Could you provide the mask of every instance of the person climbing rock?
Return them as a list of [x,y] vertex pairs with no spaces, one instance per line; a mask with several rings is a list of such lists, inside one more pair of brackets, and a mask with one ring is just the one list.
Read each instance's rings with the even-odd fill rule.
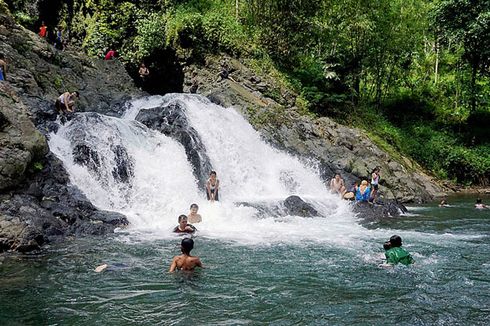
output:
[[63,32],[61,26],[56,29],[56,36],[54,44],[54,47],[59,50],[63,50],[64,49],[63,38]]
[[58,113],[60,115],[62,124],[63,124],[67,121],[65,120],[70,120],[73,113],[75,109],[74,107],[75,101],[80,96],[78,91],[77,91],[70,93],[71,92],[66,92],[60,95],[57,99],[55,103],[55,106]]
[[3,53],[0,53],[0,81],[6,81],[7,64],[5,60],[5,57]]
[[195,267],[199,267],[204,268],[200,259],[198,256],[191,256],[190,253],[194,246],[194,239],[186,238],[181,241],[181,249],[182,255],[174,256],[169,270],[170,274],[176,270],[191,271],[195,269]]

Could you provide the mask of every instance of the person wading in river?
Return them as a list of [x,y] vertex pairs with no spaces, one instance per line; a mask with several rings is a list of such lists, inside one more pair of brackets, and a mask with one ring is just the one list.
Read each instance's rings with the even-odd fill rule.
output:
[[204,268],[201,262],[199,257],[195,256],[191,256],[190,252],[193,248],[194,244],[193,240],[189,238],[184,238],[181,243],[181,247],[182,255],[176,256],[173,259],[169,271],[171,273],[175,271],[176,269],[186,271],[191,271],[195,269],[195,267],[199,267]]

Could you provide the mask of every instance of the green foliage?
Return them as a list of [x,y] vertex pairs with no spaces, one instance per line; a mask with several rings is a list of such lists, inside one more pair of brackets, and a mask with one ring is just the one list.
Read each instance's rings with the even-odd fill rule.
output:
[[36,171],[42,171],[44,167],[42,163],[40,162],[35,162],[33,165],[33,169]]

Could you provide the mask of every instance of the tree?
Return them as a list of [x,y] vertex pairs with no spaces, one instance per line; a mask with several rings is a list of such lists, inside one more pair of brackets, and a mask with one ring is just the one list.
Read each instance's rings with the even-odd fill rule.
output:
[[470,80],[471,100],[471,111],[474,112],[477,106],[477,94],[476,83],[478,74],[487,75],[490,73],[489,69],[490,65],[490,1],[486,0],[445,0],[440,3],[434,12],[435,23],[445,38],[462,44],[464,48],[464,53],[462,59],[470,66],[471,76]]

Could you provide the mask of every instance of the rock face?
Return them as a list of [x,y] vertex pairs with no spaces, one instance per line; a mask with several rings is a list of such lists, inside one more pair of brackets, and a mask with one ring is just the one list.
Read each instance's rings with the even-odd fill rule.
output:
[[267,141],[281,149],[318,161],[326,183],[338,172],[345,179],[347,188],[354,182],[370,176],[370,172],[377,166],[381,166],[381,177],[379,194],[386,199],[395,199],[401,202],[422,202],[443,196],[445,190],[432,178],[424,173],[417,164],[404,157],[394,158],[374,144],[363,131],[343,126],[326,117],[317,118],[301,114],[295,104],[295,97],[287,89],[277,85],[274,80],[257,77],[253,72],[240,62],[230,58],[228,62],[232,78],[237,82],[226,80],[216,83],[216,75],[219,70],[219,58],[207,58],[205,67],[196,66],[188,70],[186,84],[191,85],[191,71],[196,71],[199,79],[198,92],[208,97],[212,102],[225,106],[234,106],[242,112]]
[[[128,223],[122,214],[97,210],[77,188],[69,184],[69,176],[60,161],[49,152],[45,136],[50,131],[56,130],[58,124],[53,121],[58,117],[54,107],[55,99],[63,92],[78,90],[82,96],[75,106],[77,111],[95,111],[116,116],[121,115],[125,108],[124,104],[131,96],[140,94],[119,61],[104,61],[85,57],[76,49],[60,52],[33,33],[16,24],[10,15],[4,3],[0,0],[0,51],[5,55],[8,66],[7,82],[0,82],[0,251],[11,250],[26,252],[39,249],[42,244],[62,239],[67,235],[104,234]],[[112,174],[122,182],[131,177],[131,166],[127,162],[127,152],[115,145],[114,152],[116,165]],[[80,147],[77,158],[83,163],[92,154],[89,148]]]
[[357,217],[363,220],[362,223],[374,222],[389,218],[398,217],[402,214],[408,212],[405,206],[399,203],[392,201],[387,201],[383,202],[378,202],[377,204],[373,204],[365,202],[353,202],[353,210],[357,215]]
[[284,205],[287,209],[288,215],[300,216],[305,217],[309,217],[318,216],[318,213],[316,209],[311,205],[305,202],[298,196],[292,195],[294,196],[290,196],[284,200]]
[[205,183],[212,168],[204,146],[196,130],[190,126],[184,113],[183,108],[177,101],[161,107],[159,107],[140,111],[136,118],[136,120],[144,124],[151,129],[159,131],[168,136],[173,138],[179,142],[184,146],[187,156],[194,169],[194,174],[198,182],[201,189],[205,189]]

